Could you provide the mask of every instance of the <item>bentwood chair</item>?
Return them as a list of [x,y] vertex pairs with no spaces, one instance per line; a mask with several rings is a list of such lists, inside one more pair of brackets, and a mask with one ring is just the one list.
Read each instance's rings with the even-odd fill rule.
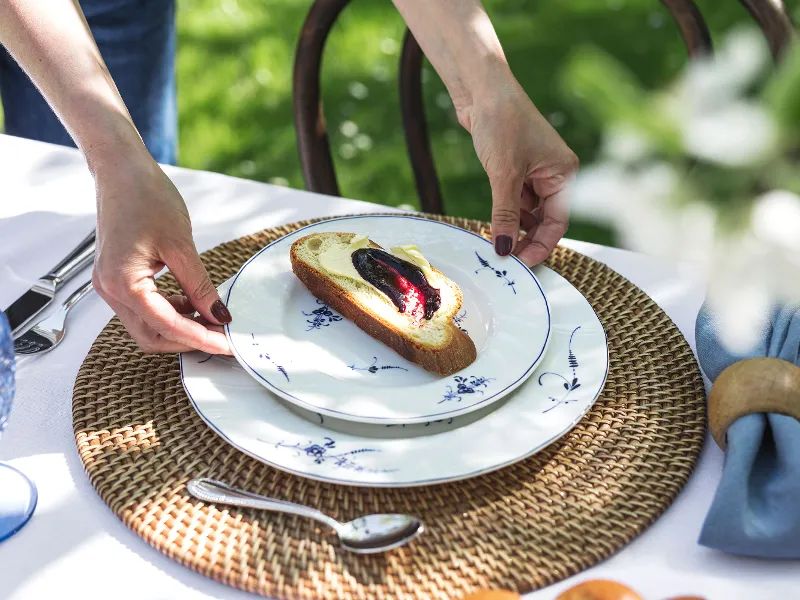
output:
[[[302,30],[296,53],[293,82],[294,115],[303,176],[308,190],[339,197],[339,189],[332,160],[320,95],[320,70],[325,42],[337,18],[350,0],[316,0],[309,11]],[[399,89],[402,118],[407,148],[418,194],[424,213],[444,214],[443,200],[431,150],[424,112],[422,88],[422,70],[423,54],[412,34],[406,30],[399,66]],[[781,0],[740,0],[760,27],[769,44],[773,56],[777,62],[791,40],[794,28]],[[712,42],[706,23],[693,0],[660,0],[671,15],[680,32],[691,60],[712,51]]]

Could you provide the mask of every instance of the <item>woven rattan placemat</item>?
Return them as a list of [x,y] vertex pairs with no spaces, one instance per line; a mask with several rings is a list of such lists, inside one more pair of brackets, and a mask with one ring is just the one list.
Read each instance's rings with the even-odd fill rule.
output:
[[[689,346],[665,313],[639,289],[606,266],[576,252],[559,247],[548,263],[587,296],[607,331],[611,364],[607,383],[595,406],[569,434],[537,455],[505,469],[462,482],[411,489],[363,489],[320,483],[283,473],[245,455],[223,441],[196,415],[181,385],[176,355],[142,355],[115,318],[100,334],[80,370],[73,392],[73,420],[78,450],[93,486],[111,509],[128,527],[158,550],[194,570],[235,587],[280,599],[456,599],[477,588],[506,588],[527,592],[570,576],[611,555],[643,531],[668,507],[689,477],[703,443],[706,423],[703,382]],[[248,490],[313,506],[343,521],[374,512],[414,513],[424,519],[428,531],[410,546],[384,555],[359,556],[340,551],[331,535],[303,518],[201,504],[186,493],[185,482],[200,476],[214,477]],[[216,285],[231,277],[248,258],[265,245],[307,222],[269,230],[222,245],[202,255]],[[487,224],[448,217],[445,221],[488,236]],[[175,291],[171,275],[159,279],[159,288]]]

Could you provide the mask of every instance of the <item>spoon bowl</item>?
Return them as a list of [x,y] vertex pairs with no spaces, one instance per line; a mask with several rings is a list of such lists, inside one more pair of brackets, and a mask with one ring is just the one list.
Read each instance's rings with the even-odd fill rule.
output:
[[424,525],[420,520],[410,515],[398,514],[373,514],[358,518],[346,523],[341,523],[337,532],[342,546],[353,552],[360,553],[381,552],[405,545],[424,531]]
[[281,500],[266,497],[229,486],[223,482],[207,478],[191,479],[187,484],[187,491],[194,497],[203,501],[298,515],[313,519],[326,525],[335,531],[343,548],[353,553],[364,554],[380,553],[400,547],[410,542],[424,531],[424,526],[421,520],[410,515],[398,514],[375,514],[363,516],[348,522],[342,523],[313,508]]

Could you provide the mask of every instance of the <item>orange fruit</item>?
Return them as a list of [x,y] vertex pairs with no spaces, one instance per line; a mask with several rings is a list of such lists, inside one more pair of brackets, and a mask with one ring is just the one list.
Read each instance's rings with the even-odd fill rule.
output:
[[620,583],[614,581],[597,579],[585,581],[565,591],[555,599],[558,600],[643,600],[641,596],[630,588]]

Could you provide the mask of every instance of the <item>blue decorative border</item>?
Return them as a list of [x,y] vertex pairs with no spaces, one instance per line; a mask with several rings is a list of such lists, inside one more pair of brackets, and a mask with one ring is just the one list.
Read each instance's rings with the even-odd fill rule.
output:
[[[454,476],[408,481],[402,483],[392,482],[358,481],[329,477],[291,469],[283,465],[271,462],[263,457],[242,447],[235,443],[226,435],[203,413],[187,388],[184,380],[183,365],[183,353],[179,354],[179,365],[181,381],[183,388],[195,410],[204,422],[221,438],[235,448],[258,461],[281,471],[316,481],[356,487],[385,488],[404,488],[447,483],[479,476],[491,473],[521,461],[541,451],[564,436],[568,432],[586,415],[602,392],[607,381],[610,365],[607,334],[595,312],[595,317],[603,333],[606,350],[606,371],[594,396],[574,419],[556,435],[530,450],[524,454],[497,465]],[[590,310],[595,311],[589,304]]]
[[[516,380],[504,388],[478,402],[459,409],[414,417],[413,422],[432,420],[448,415],[469,413],[491,400],[508,393],[520,385],[540,362],[550,341],[552,326],[552,318],[548,300],[534,272],[514,255],[506,257],[514,260],[529,274],[543,298],[547,315],[547,334],[543,345],[537,357],[527,370]],[[306,226],[277,239],[263,248],[244,263],[232,280],[226,294],[225,303],[229,303],[231,293],[238,278],[252,261],[274,245],[284,242],[306,231],[328,223],[358,219],[388,218],[393,219],[406,219],[448,227],[470,235],[492,247],[492,242],[477,234],[451,224],[424,218],[407,215],[382,215],[362,214],[328,219]],[[376,423],[395,420],[389,417],[371,417],[366,422],[363,417],[331,409],[322,409],[318,406],[312,405],[276,386],[253,368],[238,352],[230,333],[230,324],[225,324],[224,329],[232,351],[239,361],[250,373],[280,396],[290,400],[312,412],[319,412],[336,416],[341,415],[360,422]]]

